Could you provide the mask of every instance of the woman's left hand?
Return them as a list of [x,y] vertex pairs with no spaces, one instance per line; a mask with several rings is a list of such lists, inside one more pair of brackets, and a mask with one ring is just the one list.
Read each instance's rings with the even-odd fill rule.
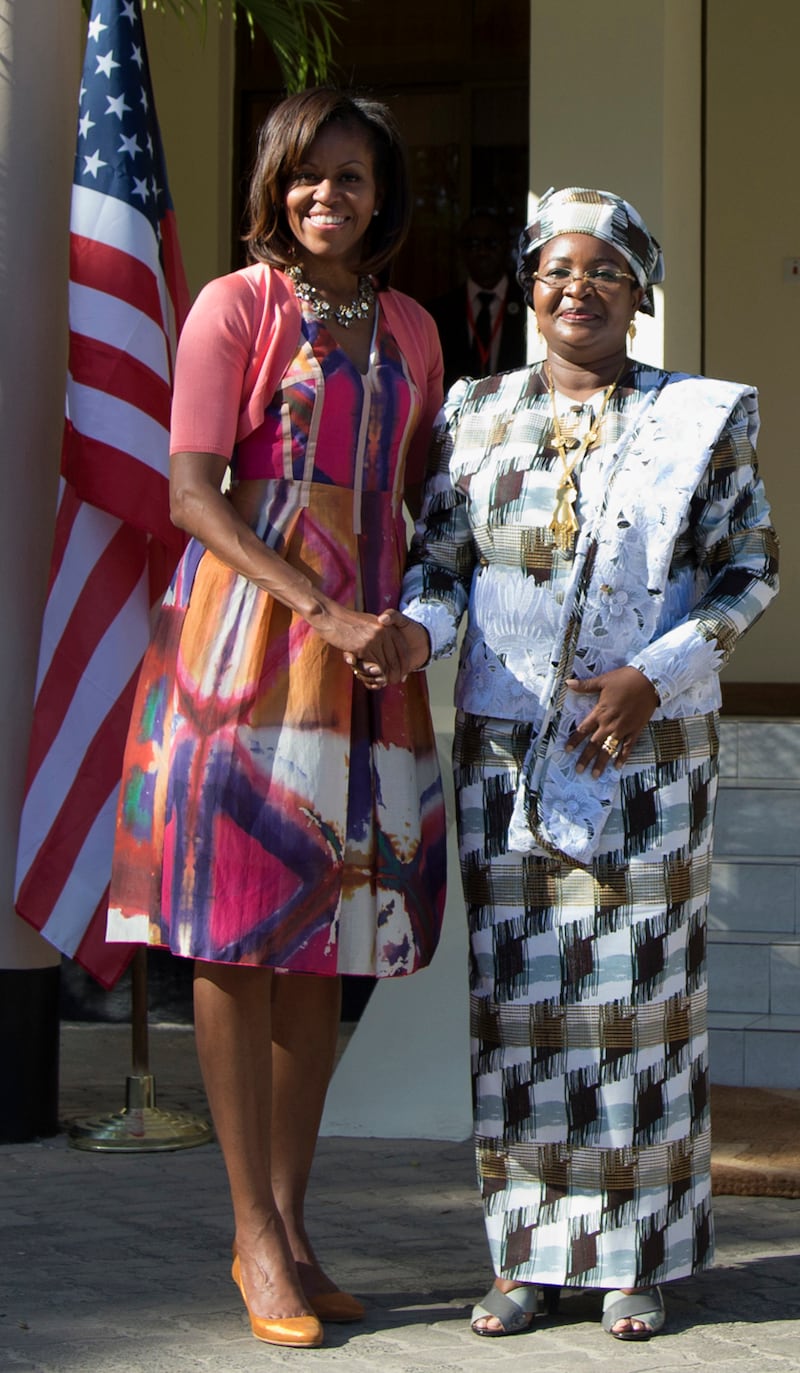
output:
[[576,766],[579,773],[590,767],[593,775],[599,777],[611,760],[618,769],[625,764],[635,743],[659,704],[658,692],[647,677],[636,668],[625,666],[586,680],[570,679],[566,685],[578,695],[595,694],[598,699],[581,724],[571,735],[566,746],[568,753],[584,747]]

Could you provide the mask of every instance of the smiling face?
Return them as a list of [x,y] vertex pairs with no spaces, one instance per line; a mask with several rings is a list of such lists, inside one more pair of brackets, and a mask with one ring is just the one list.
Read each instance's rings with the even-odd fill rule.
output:
[[[625,279],[610,293],[601,292],[585,280],[568,280],[564,286],[553,289],[536,279],[533,284],[533,304],[539,329],[545,340],[548,350],[570,362],[586,366],[625,353],[627,330],[643,297],[643,291],[636,283]],[[565,234],[551,240],[542,247],[537,268],[538,273],[543,274],[556,268],[566,268],[577,275],[601,268],[630,273],[629,263],[613,246],[589,234]]]
[[363,241],[380,200],[375,177],[373,152],[368,135],[353,124],[335,123],[321,130],[306,155],[290,176],[285,195],[285,208],[289,228],[299,247],[299,255],[306,267],[327,265],[357,273],[363,254]]

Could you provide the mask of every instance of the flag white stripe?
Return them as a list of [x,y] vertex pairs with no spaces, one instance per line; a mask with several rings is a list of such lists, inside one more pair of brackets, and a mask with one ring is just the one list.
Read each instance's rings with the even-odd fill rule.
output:
[[142,362],[169,385],[170,375],[166,338],[162,327],[141,311],[123,301],[104,292],[72,282],[69,289],[69,313],[71,330],[106,344]]
[[71,232],[135,257],[153,271],[155,277],[161,275],[158,245],[151,223],[145,215],[124,201],[87,187],[75,184],[72,189],[70,224]]
[[88,576],[121,526],[121,521],[105,512],[83,502],[73,523],[57,576],[50,589],[44,612],[36,686],[37,696],[70,617],[82,593]]
[[162,316],[166,329],[169,318],[169,295],[161,266],[158,240],[147,217],[128,203],[87,187],[74,184],[72,190],[70,225],[71,232],[135,257],[152,271],[160,299]]
[[80,769],[88,747],[127,682],[137,667],[148,645],[150,632],[148,578],[146,572],[138,581],[127,601],[99,643],[80,680],[59,729],[27,793],[22,810],[16,884],[18,889],[39,849],[46,838]]
[[122,451],[137,461],[166,477],[169,463],[169,429],[151,418],[134,405],[111,396],[107,393],[78,383],[68,373],[67,384],[67,413],[74,427],[81,435]]
[[87,930],[88,915],[94,912],[110,879],[115,823],[117,787],[115,787],[96,817],[73,865],[68,878],[41,932],[43,936],[70,957],[77,949]]

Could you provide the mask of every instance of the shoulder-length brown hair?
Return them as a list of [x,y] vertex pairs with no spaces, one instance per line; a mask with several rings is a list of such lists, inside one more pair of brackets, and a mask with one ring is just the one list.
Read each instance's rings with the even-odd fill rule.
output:
[[285,195],[290,179],[307,156],[312,143],[323,128],[337,122],[363,131],[368,137],[373,154],[375,179],[381,195],[381,209],[371,222],[364,239],[361,273],[374,275],[382,286],[387,284],[390,264],[407,235],[411,211],[407,158],[404,144],[390,109],[378,102],[325,88],[313,88],[288,97],[273,109],[260,130],[257,153],[249,194],[249,228],[244,237],[253,260],[282,268],[293,263],[296,244],[285,215]]

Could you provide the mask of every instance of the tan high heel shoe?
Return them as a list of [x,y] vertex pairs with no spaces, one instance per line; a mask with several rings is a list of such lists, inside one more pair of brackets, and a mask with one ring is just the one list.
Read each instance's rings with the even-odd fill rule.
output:
[[[311,1309],[320,1321],[332,1323],[353,1323],[362,1321],[366,1315],[366,1308],[358,1299],[349,1293],[337,1289],[330,1292],[319,1293],[312,1297],[307,1297]],[[234,1239],[231,1246],[232,1255],[235,1260],[237,1254],[237,1247]]]
[[294,1347],[318,1347],[323,1343],[324,1333],[322,1325],[316,1315],[310,1314],[297,1317],[259,1317],[251,1311],[243,1285],[239,1257],[237,1253],[233,1260],[231,1275],[239,1290],[246,1308],[253,1336],[259,1340],[270,1344]]
[[308,1298],[309,1304],[317,1317],[322,1321],[333,1323],[349,1323],[363,1320],[366,1313],[365,1308],[359,1300],[347,1292],[336,1290],[335,1291],[320,1293]]

